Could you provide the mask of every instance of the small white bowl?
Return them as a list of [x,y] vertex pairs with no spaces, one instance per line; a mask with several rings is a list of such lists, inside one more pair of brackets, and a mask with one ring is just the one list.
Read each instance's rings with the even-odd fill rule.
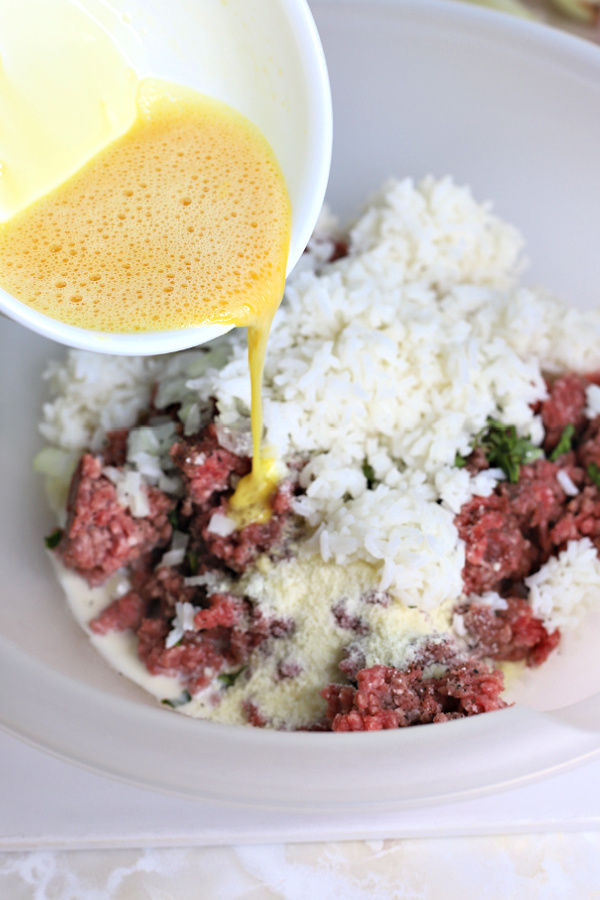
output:
[[[198,3],[187,0],[114,0],[104,4],[94,0],[81,0],[80,5],[111,35],[139,77],[151,76],[183,84],[231,105],[259,127],[269,142],[284,174],[292,206],[291,240],[287,271],[291,271],[301,255],[317,221],[325,193],[331,160],[332,130],[331,98],[327,70],[319,37],[306,0],[202,0]],[[0,311],[33,331],[58,342],[77,348],[126,355],[149,355],[175,351],[202,344],[229,330],[231,326],[210,326],[159,332],[127,334],[102,333],[71,326],[39,313],[0,289]]]

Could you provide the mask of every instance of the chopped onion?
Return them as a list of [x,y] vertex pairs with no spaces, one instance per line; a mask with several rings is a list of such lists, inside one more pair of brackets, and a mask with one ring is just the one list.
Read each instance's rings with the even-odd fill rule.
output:
[[576,496],[579,492],[579,490],[565,470],[561,469],[557,471],[556,477],[558,482],[567,496]]
[[252,456],[252,437],[250,431],[237,431],[226,427],[222,425],[217,425],[216,428],[217,437],[220,445],[225,449],[239,456]]
[[234,521],[221,513],[217,512],[212,515],[207,528],[207,531],[222,537],[227,537],[235,531],[237,527]]

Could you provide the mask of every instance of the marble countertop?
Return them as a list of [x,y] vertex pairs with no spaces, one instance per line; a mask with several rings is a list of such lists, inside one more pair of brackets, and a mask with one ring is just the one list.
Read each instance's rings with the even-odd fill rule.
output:
[[573,900],[589,900],[597,896],[600,883],[600,832],[579,833],[384,841],[160,849],[115,849],[100,851],[15,853],[0,855],[0,896],[5,900],[199,900],[397,900]]
[[[491,828],[490,805],[468,809],[468,824],[450,837],[452,820],[461,810],[416,812],[410,829],[410,815],[393,839],[310,841],[318,827],[283,843],[234,843],[211,847],[203,832],[202,846],[193,846],[193,817],[185,841],[165,835],[153,844],[130,831],[95,844],[64,832],[57,841],[37,840],[30,822],[20,821],[15,793],[37,798],[46,816],[63,808],[64,789],[57,778],[53,799],[47,803],[34,773],[42,777],[43,764],[29,761],[30,747],[22,750],[24,784],[10,783],[16,767],[9,762],[11,740],[0,744],[0,766],[4,776],[0,796],[6,832],[0,836],[0,900],[272,900],[434,900],[535,900],[567,900],[600,897],[600,765],[539,783],[529,795],[513,794],[517,834],[499,817]],[[121,803],[140,814],[166,801],[150,794],[138,802],[127,788],[111,785],[106,789],[104,815],[111,809],[118,820]],[[562,18],[545,0],[528,0],[528,4],[543,21],[600,42],[600,23],[588,28]],[[88,804],[93,776],[73,771],[73,777],[66,777],[78,802]],[[538,812],[525,827],[526,797],[534,797]],[[581,794],[577,804],[556,800],[559,783],[564,796]],[[446,825],[444,837],[435,835],[436,816]],[[418,816],[429,824],[417,837]],[[53,762],[59,772],[70,767]]]

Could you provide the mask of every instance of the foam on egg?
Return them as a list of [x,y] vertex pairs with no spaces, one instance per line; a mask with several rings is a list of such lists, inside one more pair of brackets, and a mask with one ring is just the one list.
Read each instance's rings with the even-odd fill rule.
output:
[[260,131],[230,107],[190,90],[147,79],[140,82],[137,119],[132,127],[66,182],[0,228],[0,284],[13,295],[42,313],[75,326],[109,332],[140,332],[214,324],[253,325],[266,316],[272,316],[282,297],[289,241],[290,209],[286,185],[274,155]]

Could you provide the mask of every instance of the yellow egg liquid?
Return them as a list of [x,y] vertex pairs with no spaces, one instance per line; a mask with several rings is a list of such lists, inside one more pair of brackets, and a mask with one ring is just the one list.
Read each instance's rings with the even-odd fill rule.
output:
[[0,285],[15,297],[41,313],[71,325],[102,332],[125,333],[178,329],[213,324],[247,326],[252,393],[253,469],[250,478],[241,482],[232,507],[242,513],[258,503],[252,519],[259,518],[274,484],[261,460],[262,415],[261,402],[262,371],[269,328],[283,293],[290,236],[290,204],[285,182],[273,153],[260,131],[248,120],[225,105],[190,90],[145,78],[139,85],[136,119],[132,127],[60,186],[0,226]]

